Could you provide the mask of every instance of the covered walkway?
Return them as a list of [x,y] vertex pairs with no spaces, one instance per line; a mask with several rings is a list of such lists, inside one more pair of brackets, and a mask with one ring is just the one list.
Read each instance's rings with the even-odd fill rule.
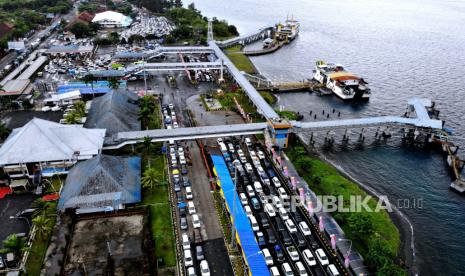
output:
[[219,185],[221,186],[221,194],[225,201],[226,206],[231,217],[232,222],[236,231],[236,239],[242,249],[243,256],[251,275],[270,275],[263,255],[256,241],[255,236],[246,213],[245,212],[242,206],[229,173],[229,172],[222,155],[210,155],[214,164],[214,170],[218,178]]

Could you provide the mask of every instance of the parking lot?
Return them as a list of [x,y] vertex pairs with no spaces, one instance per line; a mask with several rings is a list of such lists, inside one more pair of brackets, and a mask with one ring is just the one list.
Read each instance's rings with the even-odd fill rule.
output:
[[218,145],[229,168],[231,174],[237,182],[237,195],[240,199],[244,209],[248,216],[258,244],[263,254],[272,274],[291,275],[326,275],[337,274],[337,269],[333,264],[330,252],[328,252],[319,238],[313,231],[311,224],[300,209],[289,208],[292,193],[287,180],[280,175],[271,164],[271,159],[266,154],[260,144],[256,144],[249,138],[242,139],[218,138]]

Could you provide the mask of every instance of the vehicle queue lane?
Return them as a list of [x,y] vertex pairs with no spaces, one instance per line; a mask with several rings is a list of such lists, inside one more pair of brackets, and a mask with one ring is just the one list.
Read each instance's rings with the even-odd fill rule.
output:
[[[313,234],[310,237],[316,238],[317,243],[318,241],[319,248],[323,249],[325,253],[329,260],[330,264],[334,264],[342,275],[350,275],[342,264],[339,259],[330,246],[317,226],[313,221],[306,209],[301,203],[296,206],[296,210],[299,214],[304,220],[311,229]],[[258,145],[262,150],[265,154],[266,159],[270,162],[277,176],[283,185],[282,185],[288,194],[295,196],[297,196],[297,194],[293,192],[289,181],[276,166],[276,165],[272,160],[267,151],[265,151],[262,145]],[[317,262],[325,276],[327,273],[323,266],[321,266],[320,262]],[[314,250],[311,250],[315,258],[316,256]],[[293,215],[295,218],[295,211]]]
[[[258,210],[251,208],[254,215],[257,219],[257,223],[261,226],[262,233],[264,229],[260,219],[261,215],[265,215],[268,221],[269,226],[272,230],[275,236],[285,258],[285,261],[280,263],[287,262],[293,270],[298,276],[299,272],[296,266],[297,261],[293,261],[287,249],[292,246],[296,249],[299,257],[299,260],[302,264],[309,275],[322,275],[320,274],[315,274],[305,261],[303,257],[301,248],[299,247],[294,234],[289,233],[288,229],[285,226],[283,231],[288,233],[291,239],[291,243],[287,246],[283,245],[286,243],[282,240],[282,231],[277,230],[277,218],[271,218],[267,213],[262,211],[265,203],[271,203],[268,199],[268,197],[264,203],[261,195],[254,189],[255,196],[254,197],[258,199],[260,203],[260,209]],[[251,171],[246,169],[237,170],[243,172],[246,176],[249,183],[245,183],[242,181],[238,181],[240,184],[243,191],[246,191],[247,185],[253,186],[254,181],[259,181],[264,189],[269,189],[270,194],[276,195],[278,194],[276,190],[272,185],[268,186],[258,179],[260,179],[259,173],[254,166]],[[242,147],[235,143],[235,149],[239,148],[248,153],[246,156],[246,163],[253,164],[253,161],[247,147]],[[273,246],[270,251],[273,255],[276,264],[278,263],[276,253]],[[250,204],[251,202],[251,196],[246,192],[245,193]],[[281,272],[285,274],[281,266],[276,265]],[[272,206],[276,211],[276,216],[279,216],[277,210],[276,206]],[[232,156],[238,158],[237,154],[230,153]],[[260,162],[261,166],[266,165],[262,162]],[[292,219],[296,226],[296,220]],[[245,165],[244,161],[241,166]],[[264,196],[270,196],[265,194]]]

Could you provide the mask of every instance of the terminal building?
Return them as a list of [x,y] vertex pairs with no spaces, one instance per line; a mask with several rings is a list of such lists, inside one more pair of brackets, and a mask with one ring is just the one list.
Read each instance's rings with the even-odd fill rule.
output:
[[129,27],[132,23],[133,20],[129,17],[117,12],[111,11],[107,11],[100,13],[96,14],[94,18],[92,20],[93,23],[97,23],[104,27],[109,28],[116,28]]

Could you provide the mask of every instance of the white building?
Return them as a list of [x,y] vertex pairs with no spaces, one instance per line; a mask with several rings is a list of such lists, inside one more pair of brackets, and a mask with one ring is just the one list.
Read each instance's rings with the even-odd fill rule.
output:
[[115,28],[126,27],[130,26],[133,20],[129,17],[117,12],[111,11],[104,11],[106,12],[99,13],[95,15],[95,16],[92,20],[93,23],[99,23],[101,26],[109,28]]

